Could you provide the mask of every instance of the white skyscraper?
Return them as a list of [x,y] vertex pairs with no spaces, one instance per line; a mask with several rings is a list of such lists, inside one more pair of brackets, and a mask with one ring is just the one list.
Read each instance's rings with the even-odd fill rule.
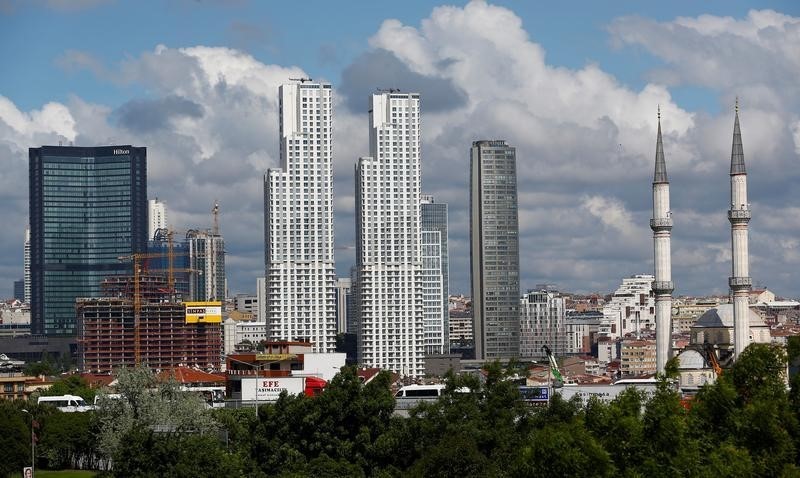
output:
[[26,226],[25,232],[24,249],[24,274],[23,278],[24,284],[24,302],[30,304],[31,296],[31,261],[30,238],[30,227]]
[[156,230],[167,227],[167,215],[165,203],[157,198],[148,200],[148,240],[153,240]]
[[370,104],[370,128],[369,132],[370,156],[359,158],[356,168],[356,220],[357,256],[356,313],[358,324],[358,355],[361,364],[392,370],[407,376],[420,376],[424,374],[424,327],[420,211],[421,164],[419,93],[385,92],[371,95]]
[[336,327],[336,285],[334,253],[332,189],[332,90],[330,84],[309,82],[305,80],[299,83],[282,85],[279,90],[280,122],[279,126],[281,168],[267,170],[264,180],[265,220],[266,320],[270,340],[307,340],[313,342],[315,351],[332,353],[335,349]]

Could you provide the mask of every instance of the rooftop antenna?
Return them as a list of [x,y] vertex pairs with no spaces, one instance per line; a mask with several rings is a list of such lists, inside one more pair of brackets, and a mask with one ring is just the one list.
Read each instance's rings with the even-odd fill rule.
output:
[[739,110],[739,99],[737,94],[735,101],[735,113],[738,114]]
[[306,82],[310,82],[313,81],[312,78],[308,77],[303,77],[299,78],[289,78],[290,81],[298,81],[302,84]]
[[219,213],[219,205],[217,200],[215,198],[215,202],[214,205],[212,209],[213,219],[213,231],[214,235],[218,235],[219,233],[219,223],[218,219]]

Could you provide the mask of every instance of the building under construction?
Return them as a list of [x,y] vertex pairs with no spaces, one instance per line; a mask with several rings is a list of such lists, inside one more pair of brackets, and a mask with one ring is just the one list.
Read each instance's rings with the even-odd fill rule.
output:
[[116,368],[141,364],[154,369],[169,369],[181,366],[196,367],[206,370],[219,370],[221,353],[221,320],[217,320],[216,315],[201,315],[198,320],[195,307],[187,316],[187,304],[175,300],[166,279],[160,276],[138,273],[139,288],[134,287],[136,280],[131,276],[117,276],[106,279],[103,284],[106,297],[100,298],[78,299],[76,307],[77,311],[79,368],[83,371],[94,373],[109,373]]

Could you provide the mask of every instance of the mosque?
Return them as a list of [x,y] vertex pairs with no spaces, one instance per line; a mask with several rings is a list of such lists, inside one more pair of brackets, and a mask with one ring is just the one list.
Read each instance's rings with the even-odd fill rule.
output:
[[[705,312],[691,328],[689,345],[679,353],[680,388],[684,391],[698,390],[703,384],[715,382],[721,364],[727,365],[736,360],[750,343],[767,343],[771,341],[770,328],[749,306],[749,293],[753,284],[749,274],[748,229],[751,213],[747,199],[747,179],[739,120],[738,100],[736,102],[730,172],[731,190],[731,207],[727,215],[731,226],[732,272],[728,281],[733,303],[720,305]],[[672,215],[669,205],[669,184],[663,147],[659,112],[653,190],[653,215],[649,225],[653,231],[655,278],[653,286],[656,303],[656,366],[659,373],[663,372],[672,352],[671,329],[671,312],[673,284],[671,277],[671,259],[670,244],[672,224]]]

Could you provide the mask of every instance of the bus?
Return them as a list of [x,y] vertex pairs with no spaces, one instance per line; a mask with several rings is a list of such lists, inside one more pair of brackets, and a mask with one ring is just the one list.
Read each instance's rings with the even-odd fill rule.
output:
[[423,385],[413,384],[411,385],[404,386],[395,394],[395,398],[434,399],[440,397],[443,393],[445,389],[445,384]]
[[46,404],[51,405],[63,412],[84,412],[92,410],[93,406],[87,405],[82,397],[73,395],[62,395],[60,396],[42,396],[38,397],[38,404]]

